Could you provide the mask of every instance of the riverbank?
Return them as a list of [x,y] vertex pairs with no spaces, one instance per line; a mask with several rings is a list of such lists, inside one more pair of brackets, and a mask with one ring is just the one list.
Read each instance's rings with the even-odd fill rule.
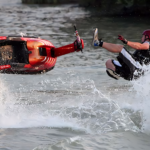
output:
[[22,0],[22,3],[25,4],[60,4],[73,3],[78,3],[78,0]]
[[113,0],[104,1],[106,0],[98,0],[100,1],[95,0],[91,1],[92,0],[58,0],[22,0],[22,3],[25,4],[50,4],[48,5],[56,4],[54,5],[62,4],[66,4],[75,3],[80,5],[78,6],[84,7],[89,10],[97,12],[94,14],[101,16],[115,16],[113,15],[122,16],[146,16],[150,15],[150,5],[145,2],[146,1],[141,2],[137,2],[133,0],[132,2],[124,3],[124,1],[120,0],[116,1],[116,0],[111,1]]

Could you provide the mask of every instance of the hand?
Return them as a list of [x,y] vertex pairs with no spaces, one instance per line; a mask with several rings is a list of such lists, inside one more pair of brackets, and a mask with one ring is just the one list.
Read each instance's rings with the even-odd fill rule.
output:
[[80,42],[79,44],[77,40],[74,41],[75,50],[78,51],[82,51],[82,44]]
[[128,41],[121,35],[118,35],[118,39],[120,40],[125,44],[127,44]]

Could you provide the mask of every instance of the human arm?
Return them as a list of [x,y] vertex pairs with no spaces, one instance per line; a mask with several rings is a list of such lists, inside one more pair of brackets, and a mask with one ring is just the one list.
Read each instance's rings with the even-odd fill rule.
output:
[[122,36],[120,35],[118,35],[118,39],[120,40],[125,44],[126,44],[134,49],[139,50],[148,50],[149,48],[149,43],[144,43],[140,44],[142,43],[128,41]]
[[149,48],[149,43],[145,43],[141,44],[142,43],[128,41],[127,44],[129,46],[133,48],[133,49],[140,50],[148,50]]

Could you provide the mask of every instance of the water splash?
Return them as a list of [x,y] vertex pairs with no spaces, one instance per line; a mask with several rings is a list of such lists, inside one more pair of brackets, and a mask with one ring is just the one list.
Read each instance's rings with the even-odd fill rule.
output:
[[150,133],[150,118],[149,113],[150,115],[150,108],[149,110],[150,106],[150,80],[149,76],[150,72],[150,66],[145,67],[146,71],[147,70],[144,75],[145,76],[143,76],[137,80],[136,81],[132,81],[133,87],[132,86],[131,91],[136,92],[135,96],[136,104],[135,106],[138,107],[135,109],[139,110],[138,109],[141,111],[142,124],[141,131],[146,133]]
[[[2,91],[1,95],[5,94],[12,95],[11,97],[4,97],[0,102],[1,108],[0,113],[3,114],[0,118],[0,128],[15,128],[38,127],[50,127],[65,128],[63,127],[71,128],[74,130],[82,130],[86,132],[100,134],[104,132],[112,131],[117,130],[126,130],[139,131],[126,113],[122,111],[118,105],[108,97],[106,95],[108,94],[102,92],[96,88],[94,80],[88,79],[82,79],[70,72],[66,74],[65,78],[60,78],[50,80],[46,79],[35,83],[35,86],[32,82],[32,88],[26,89],[28,87],[19,88],[20,92],[17,90],[15,91],[20,93],[8,93],[8,92],[8,88]],[[37,85],[41,84],[40,85],[39,90]],[[32,98],[34,98],[34,104],[32,99]],[[31,89],[32,93],[29,93]],[[53,92],[50,90],[53,89]],[[26,96],[26,99],[23,98]],[[24,101],[26,100],[26,104]],[[21,87],[23,86],[20,84]],[[2,102],[5,101],[5,103]]]
[[27,34],[22,32],[20,32],[21,37],[27,36]]

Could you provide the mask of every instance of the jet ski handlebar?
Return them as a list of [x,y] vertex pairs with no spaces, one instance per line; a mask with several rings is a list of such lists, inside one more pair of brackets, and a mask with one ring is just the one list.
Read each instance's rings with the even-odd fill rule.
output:
[[80,52],[84,52],[82,50],[82,46],[81,39],[77,30],[76,25],[74,25],[75,32],[76,38],[77,48],[80,50],[82,51]]

